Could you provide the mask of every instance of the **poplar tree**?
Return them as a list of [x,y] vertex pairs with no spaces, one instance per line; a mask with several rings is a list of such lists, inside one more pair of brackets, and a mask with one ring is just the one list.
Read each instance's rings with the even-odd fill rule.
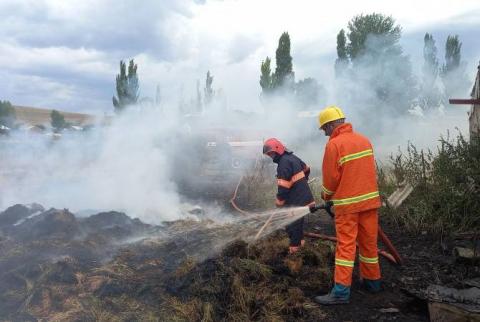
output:
[[447,38],[445,45],[445,63],[442,69],[443,73],[448,73],[454,71],[460,67],[461,55],[461,50],[462,44],[459,40],[458,34],[454,36],[450,35]]
[[284,32],[279,39],[278,46],[276,53],[276,67],[273,79],[274,88],[281,88],[284,90],[293,90],[294,82],[294,75],[292,61],[292,57],[290,52],[291,48],[290,37],[288,32]]
[[117,113],[123,111],[127,106],[136,104],[138,100],[139,96],[139,83],[137,73],[137,66],[132,58],[129,62],[128,69],[128,73],[127,71],[126,64],[121,59],[120,64],[120,73],[116,77],[116,90],[117,96],[112,97],[113,104]]
[[351,63],[348,86],[344,87],[343,92],[349,95],[349,100],[357,106],[367,109],[374,107],[377,111],[392,114],[400,114],[405,113],[414,106],[417,98],[417,87],[408,56],[403,54],[403,50],[399,43],[401,36],[401,28],[392,17],[374,13],[372,14],[355,16],[348,24],[346,54]]
[[211,104],[213,100],[215,94],[213,88],[212,89],[213,77],[208,70],[207,72],[205,83],[204,94],[204,100],[205,106],[207,106]]
[[259,82],[262,89],[262,94],[263,96],[267,96],[272,93],[273,85],[273,79],[270,65],[271,63],[271,59],[267,56],[265,60],[261,62],[261,69],[260,67],[261,73],[260,80]]
[[465,65],[461,59],[461,52],[462,44],[459,39],[458,35],[453,36],[449,35],[447,38],[445,45],[445,61],[441,71],[441,77],[444,88],[444,94],[443,98],[445,106],[448,102],[448,99],[457,96],[464,96],[468,94],[468,89],[471,85],[465,71]]
[[423,53],[424,61],[422,69],[422,80],[421,89],[419,97],[419,103],[422,108],[426,110],[436,107],[438,107],[441,101],[441,94],[436,84],[437,82],[439,71],[439,64],[437,56],[437,48],[432,35],[427,32],[424,37],[424,46]]
[[337,58],[335,62],[335,75],[338,77],[343,75],[345,71],[348,67],[349,61],[346,44],[347,44],[347,41],[344,29],[341,29],[339,33],[337,35]]

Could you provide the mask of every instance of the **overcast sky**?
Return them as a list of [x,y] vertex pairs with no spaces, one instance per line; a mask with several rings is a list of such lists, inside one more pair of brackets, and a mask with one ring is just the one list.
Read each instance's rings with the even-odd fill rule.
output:
[[71,1],[63,0],[0,0],[0,99],[10,101],[14,104],[98,113],[111,112],[113,108],[111,103],[119,61],[134,58],[138,65],[142,97],[154,97],[156,84],[160,84],[164,97],[173,99],[183,92],[188,98],[195,89],[196,79],[204,80],[206,71],[210,70],[214,76],[214,87],[224,89],[231,107],[248,108],[257,105],[260,88],[258,84],[260,62],[267,56],[274,56],[278,38],[283,31],[289,31],[292,41],[292,54],[297,79],[310,76],[326,84],[331,78],[335,58],[336,34],[356,14],[375,12],[392,15],[403,28],[402,46],[419,69],[425,31],[434,34],[442,58],[445,38],[450,33],[459,35],[463,44],[463,57],[473,78],[476,65],[480,59],[480,0],[383,1],[379,0],[346,1],[290,0],[174,0],[148,1],[96,0]]

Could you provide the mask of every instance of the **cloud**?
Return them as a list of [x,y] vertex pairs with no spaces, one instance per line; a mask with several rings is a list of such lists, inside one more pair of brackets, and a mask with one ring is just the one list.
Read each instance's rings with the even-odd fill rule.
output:
[[61,47],[28,48],[10,44],[0,44],[0,68],[14,72],[28,73],[39,76],[47,76],[51,73],[55,75],[61,72],[73,75],[81,73],[86,75],[90,75],[94,74],[98,77],[105,77],[112,73],[112,64],[105,63],[108,59],[105,54],[93,49]]
[[228,56],[230,60],[229,63],[237,63],[241,62],[246,59],[254,53],[261,45],[261,40],[257,37],[255,38],[242,35],[236,35],[232,40],[228,49]]
[[[140,4],[134,1],[115,1],[111,0],[97,1],[68,2],[58,1],[33,1],[25,0],[12,3],[8,1],[2,4],[2,20],[0,33],[3,38],[13,40],[21,46],[30,47],[49,47],[92,48],[102,51],[116,52],[124,56],[133,56],[139,53],[146,52],[163,59],[176,59],[176,54],[174,40],[182,25],[183,20],[191,17],[189,1],[180,1],[168,0],[160,2],[144,2]],[[171,30],[173,24],[177,28]]]
[[[188,47],[190,42],[184,39],[191,36],[185,30],[188,20],[192,17],[191,8],[195,3],[186,0],[138,3],[134,1],[117,2],[112,0],[96,1],[69,2],[49,0],[21,1],[1,1],[0,6],[0,35],[2,39],[0,46],[0,67],[11,82],[29,80],[39,86],[34,87],[19,83],[12,84],[11,91],[5,91],[1,99],[11,99],[14,104],[53,107],[64,109],[84,109],[86,100],[91,101],[88,105],[100,109],[99,113],[111,109],[111,97],[113,93],[115,76],[118,71],[118,61],[146,54],[157,64],[179,61],[187,58],[190,53]],[[68,100],[61,102],[67,98],[64,90],[44,91],[51,88],[51,83],[69,90]],[[27,93],[23,89],[28,87],[32,92]]]
[[[75,49],[64,47],[29,48],[3,43],[0,47],[0,68],[4,77],[10,84],[5,92],[7,96],[2,99],[11,99],[14,104],[44,107],[53,107],[70,110],[83,109],[86,105],[101,108],[99,101],[107,99],[112,91],[112,80],[117,68],[113,63],[109,61],[105,54],[96,50],[81,48]],[[86,100],[93,100],[97,101],[85,104]]]
[[75,94],[77,94],[76,87],[71,84],[66,84],[59,82],[53,81],[49,79],[37,76],[27,75],[12,75],[4,72],[0,72],[0,85],[9,95],[4,99],[15,101],[10,98],[13,97],[23,97],[23,101],[22,105],[32,105],[27,102],[35,102],[34,106],[41,107],[59,106],[63,106],[70,101],[76,101]]
[[[336,34],[353,15],[375,11],[393,15],[404,28],[405,35],[423,31],[432,26],[440,25],[450,30],[461,22],[472,36],[479,8],[478,1],[466,0],[454,5],[447,1],[427,1],[421,2],[410,0],[401,3],[381,2],[371,0],[341,4],[330,4],[327,9],[316,1],[236,0],[217,1],[191,0],[134,1],[90,0],[78,2],[51,0],[5,0],[0,2],[0,67],[12,82],[30,77],[38,82],[43,81],[60,85],[70,90],[69,100],[62,103],[57,92],[39,92],[45,88],[40,85],[34,94],[19,96],[17,90],[11,92],[5,91],[0,99],[10,99],[17,104],[39,105],[35,98],[42,97],[42,103],[59,108],[83,109],[88,94],[89,105],[98,107],[101,111],[112,111],[111,99],[119,60],[135,58],[139,65],[142,95],[153,96],[155,84],[160,83],[166,95],[177,96],[182,86],[194,90],[196,79],[203,80],[207,70],[211,70],[215,77],[214,86],[224,88],[230,102],[237,106],[258,106],[259,87],[258,82],[260,62],[267,56],[274,56],[278,38],[283,31],[289,31],[292,38],[292,50],[294,66],[298,78],[315,77],[322,83],[329,83],[333,74]],[[470,38],[464,38],[465,57],[473,57],[478,51]],[[15,84],[7,88],[23,88],[23,84]],[[422,51],[414,46],[411,51]],[[419,9],[412,12],[411,7]]]

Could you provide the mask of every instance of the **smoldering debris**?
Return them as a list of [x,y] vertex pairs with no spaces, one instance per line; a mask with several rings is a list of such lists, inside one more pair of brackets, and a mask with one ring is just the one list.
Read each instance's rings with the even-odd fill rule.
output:
[[101,266],[115,255],[125,239],[147,234],[155,228],[136,219],[132,219],[122,213],[115,212],[101,213],[85,218],[78,218],[68,210],[46,209],[39,205],[15,205],[0,213],[0,318],[7,319],[35,320],[40,317],[49,315],[51,319],[72,320],[75,315],[70,315],[56,303],[69,298],[62,286],[76,287],[81,280],[81,274]]
[[[104,212],[80,219],[67,210],[49,209],[33,216],[34,207],[16,205],[0,214],[0,218],[11,218],[11,224],[0,227],[0,320],[113,321],[137,320],[148,321],[266,321],[359,320],[428,320],[426,313],[413,304],[420,291],[433,283],[455,288],[459,281],[473,278],[478,275],[478,269],[470,264],[456,264],[450,252],[446,257],[430,237],[411,236],[387,226],[400,252],[410,259],[401,270],[382,261],[385,292],[379,295],[367,295],[360,289],[355,271],[351,305],[346,308],[322,308],[313,303],[313,297],[330,289],[335,245],[329,241],[309,239],[299,253],[288,255],[288,238],[280,227],[289,220],[273,221],[267,236],[254,241],[254,236],[269,214],[257,215],[255,219],[247,217],[220,222],[205,218],[165,222],[161,225],[149,225],[118,212]],[[307,231],[319,227],[323,230],[330,230],[322,219],[314,216],[307,220]],[[37,237],[32,240],[25,230]],[[250,243],[236,238],[246,238]]]
[[[181,308],[183,304],[177,300],[176,295],[193,291],[186,283],[196,275],[192,270],[205,270],[217,260],[208,258],[221,253],[218,269],[223,266],[225,271],[219,273],[216,288],[227,287],[226,291],[236,286],[243,295],[247,287],[251,298],[255,292],[255,286],[242,286],[237,283],[247,283],[248,279],[258,273],[265,283],[272,277],[270,264],[279,266],[278,270],[288,272],[290,266],[278,260],[287,255],[288,241],[285,235],[259,241],[255,246],[249,247],[246,242],[234,241],[242,239],[252,240],[267,218],[273,215],[269,212],[247,216],[232,221],[216,222],[211,219],[195,219],[166,222],[161,225],[149,225],[118,212],[103,212],[84,218],[78,218],[68,210],[46,209],[39,205],[15,205],[0,213],[0,273],[0,317],[5,318],[20,316],[32,318],[68,320],[77,315],[83,318],[97,320],[100,314],[109,314],[113,317],[123,317],[121,305],[110,310],[103,306],[109,301],[128,304],[123,310],[132,305],[140,306],[145,313],[161,316]],[[314,269],[327,274],[324,255],[331,252],[331,248],[323,246],[306,254],[306,261],[312,264]],[[265,235],[298,218],[281,211],[270,227],[265,230]],[[272,311],[286,299],[277,299],[279,290],[271,290],[264,284],[265,299],[272,302]],[[209,286],[207,280],[198,280],[198,292],[206,292]],[[281,291],[288,291],[292,284],[285,282]],[[303,313],[302,304],[288,304],[298,307]],[[224,274],[231,276],[226,280],[220,278]],[[224,313],[212,311],[213,317]],[[180,320],[183,313],[175,311]],[[298,270],[292,269],[292,274],[298,274]],[[160,305],[159,300],[170,305]],[[266,247],[259,248],[262,243]]]
[[17,204],[5,210],[2,214],[2,219],[0,222],[0,227],[7,227],[12,225],[16,226],[30,217],[40,212],[40,213],[44,211],[44,207],[38,204],[24,205]]

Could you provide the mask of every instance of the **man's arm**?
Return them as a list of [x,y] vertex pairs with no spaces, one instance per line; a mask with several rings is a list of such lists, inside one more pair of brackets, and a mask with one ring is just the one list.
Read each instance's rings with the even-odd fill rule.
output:
[[310,173],[310,168],[307,164],[302,161],[304,160],[300,160],[303,171],[305,175],[307,181],[308,181]]
[[330,200],[334,194],[337,188],[340,181],[341,175],[341,171],[340,166],[338,162],[339,156],[337,149],[335,145],[327,142],[322,167],[323,184],[322,185],[322,198],[326,201]]
[[292,172],[293,170],[290,164],[286,162],[278,165],[277,170],[277,184],[278,190],[276,198],[276,206],[280,207],[284,206],[286,200],[287,200],[290,189],[292,186],[291,179],[293,174]]

